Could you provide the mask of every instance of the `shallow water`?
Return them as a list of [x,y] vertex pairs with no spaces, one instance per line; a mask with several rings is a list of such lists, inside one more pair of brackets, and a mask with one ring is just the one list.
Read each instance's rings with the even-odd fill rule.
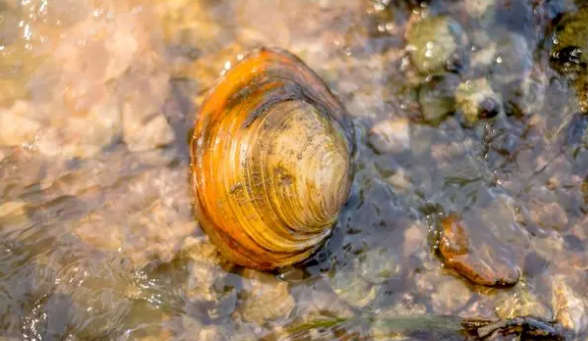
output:
[[[302,0],[297,1],[81,0],[0,0],[0,340],[271,340],[285,326],[324,317],[348,317],[362,310],[384,317],[435,315],[496,318],[532,315],[562,323],[569,331],[569,339],[588,340],[588,254],[586,118],[572,81],[556,71],[550,61],[553,31],[560,19],[579,10],[572,1],[481,0],[477,1],[418,1]],[[221,260],[192,215],[188,143],[197,108],[218,77],[248,50],[261,45],[283,47],[298,55],[324,79],[348,110],[356,127],[358,148],[353,191],[330,240],[310,260],[270,275],[242,269]],[[522,275],[514,287],[494,288],[476,285],[442,264],[435,246],[441,219],[454,212],[467,228],[474,249],[487,251]],[[438,71],[419,72],[407,41],[409,25],[439,15],[450,18],[461,46]],[[454,87],[468,81],[485,80],[499,104],[498,115],[468,123],[463,112],[427,121],[453,99]],[[366,338],[385,340],[368,327]]]

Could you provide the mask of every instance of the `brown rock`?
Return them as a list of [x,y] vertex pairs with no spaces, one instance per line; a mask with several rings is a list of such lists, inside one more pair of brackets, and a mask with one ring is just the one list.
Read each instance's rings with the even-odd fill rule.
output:
[[568,220],[567,215],[561,206],[557,202],[547,203],[535,202],[530,204],[529,212],[531,221],[536,224],[546,229],[561,230],[568,224]]
[[41,127],[41,124],[32,118],[30,113],[31,109],[27,103],[19,101],[8,109],[0,108],[0,125],[3,129],[0,129],[0,146],[18,146],[25,143],[31,143],[34,139]]
[[439,244],[439,248],[444,264],[453,269],[466,278],[477,284],[491,286],[510,286],[516,284],[520,277],[520,273],[517,267],[508,259],[509,250],[506,247],[495,240],[485,240],[491,238],[485,238],[479,241],[479,244],[473,245],[466,227],[462,224],[459,218],[456,214],[451,214],[441,221],[442,229],[442,236]]
[[561,323],[565,327],[579,334],[586,332],[588,329],[588,307],[586,301],[583,296],[571,287],[565,275],[558,275],[553,277],[551,281],[552,289],[552,305],[555,312],[555,319]]
[[407,118],[398,118],[396,119],[385,120],[377,123],[372,127],[368,136],[370,144],[380,153],[400,153],[410,148],[410,124]]

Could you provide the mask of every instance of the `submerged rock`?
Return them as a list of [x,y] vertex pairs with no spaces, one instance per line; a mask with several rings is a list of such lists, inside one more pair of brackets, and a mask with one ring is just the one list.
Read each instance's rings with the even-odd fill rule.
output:
[[[142,151],[166,145],[175,140],[175,134],[161,111],[169,92],[169,76],[166,65],[158,51],[160,43],[143,21],[150,17],[147,11],[126,12],[125,3],[114,6],[111,14],[103,16],[101,10],[95,10],[92,16],[86,17],[81,13],[79,17],[67,19],[55,12],[56,8],[67,6],[69,15],[81,8],[79,3],[68,5],[64,2],[52,1],[44,11],[39,10],[39,15],[46,17],[55,17],[56,23],[45,22],[42,32],[49,32],[42,39],[38,37],[36,24],[23,21],[19,23],[34,31],[33,40],[50,40],[50,53],[43,54],[41,48],[23,48],[17,44],[0,50],[0,105],[9,107],[0,109],[0,146],[14,146],[29,144],[44,156],[87,159],[95,156],[105,148],[123,139],[132,151]],[[59,32],[58,38],[50,39],[55,32]],[[61,27],[57,31],[52,25]]]
[[529,76],[533,68],[533,50],[524,36],[515,32],[503,31],[499,31],[499,38],[496,43],[497,47],[493,61],[492,72],[493,81],[498,84],[503,85],[519,81]]
[[393,249],[384,247],[377,247],[377,248],[368,250],[368,251],[360,256],[361,268],[361,275],[364,279],[373,284],[381,284],[394,277],[399,275],[401,268],[398,255]]
[[586,23],[588,20],[588,6],[581,6],[577,12],[566,15],[557,27],[555,32],[551,54],[551,65],[557,70],[570,79],[577,93],[579,105],[584,112],[588,112],[588,27]]
[[366,306],[374,300],[376,296],[376,286],[369,282],[357,273],[348,269],[337,269],[328,279],[330,285],[332,289],[339,297],[341,299],[354,307],[360,308]]
[[244,278],[244,287],[238,311],[244,320],[255,323],[261,326],[269,322],[287,318],[295,307],[295,301],[289,292],[288,283],[279,281],[273,275],[253,270],[246,269],[243,274]]
[[462,64],[463,52],[460,50],[467,45],[467,37],[460,24],[451,18],[446,16],[438,16],[415,20],[409,27],[406,34],[406,39],[408,44],[407,48],[412,62],[419,72],[426,74],[439,72],[447,68],[451,69]]
[[[184,315],[181,318],[182,332],[175,337],[170,337],[170,339],[178,341],[188,341],[192,340],[205,341],[216,341],[223,340],[223,334],[218,326],[210,325],[205,325],[201,322],[188,316]],[[159,341],[159,338],[152,341]]]
[[21,230],[27,227],[31,226],[32,223],[27,213],[27,205],[25,202],[9,201],[0,205],[0,233],[8,233],[14,231]]
[[165,146],[175,141],[175,134],[164,116],[160,114],[144,123],[139,120],[131,113],[133,110],[126,106],[124,113],[124,140],[131,151],[143,151]]
[[512,291],[501,293],[496,304],[496,314],[502,319],[509,319],[521,316],[534,316],[547,321],[553,320],[553,313],[546,303],[548,302],[544,302],[541,297],[533,293],[530,288],[524,285],[519,285]]
[[509,258],[510,253],[507,247],[499,244],[495,245],[497,242],[492,243],[482,240],[476,240],[476,242],[481,244],[472,245],[472,241],[466,228],[462,223],[456,214],[451,214],[441,220],[442,235],[439,244],[439,248],[444,264],[453,269],[466,278],[477,284],[491,286],[510,286],[515,284],[519,281],[520,273],[518,269]]
[[[191,198],[190,190],[185,184],[184,167],[176,168],[169,166],[157,168],[134,175],[125,177],[123,182],[118,177],[106,171],[87,174],[75,182],[77,185],[88,179],[94,180],[86,186],[90,187],[103,186],[108,190],[104,192],[104,202],[78,221],[72,228],[72,232],[83,241],[97,248],[120,252],[132,260],[137,268],[141,268],[153,260],[168,262],[174,258],[185,238],[191,235],[197,228],[197,224],[194,220],[190,202]],[[110,166],[108,162],[95,164],[97,170],[103,170]],[[131,159],[128,153],[122,158]],[[121,167],[120,163],[115,166]]]
[[410,148],[410,123],[408,119],[404,118],[398,118],[396,119],[391,119],[382,121],[375,124],[371,129],[368,137],[370,145],[379,153],[400,153]]
[[446,315],[454,314],[458,312],[465,307],[465,306],[471,298],[473,293],[463,282],[452,277],[447,277],[440,283],[436,284],[435,290],[431,295],[431,300],[434,310],[437,314],[448,314]]
[[235,287],[227,283],[227,273],[233,266],[223,259],[217,249],[207,237],[202,238],[188,237],[184,242],[179,253],[179,257],[184,263],[185,268],[188,272],[188,277],[183,286],[183,290],[186,300],[189,300],[187,311],[191,313],[192,308],[200,310],[194,314],[199,314],[205,310],[208,317],[214,319],[223,316],[227,316],[231,314],[236,306],[237,294]]
[[[115,255],[109,255],[98,252],[81,255],[80,259],[66,264],[59,264],[55,258],[51,263],[42,265],[49,268],[54,267],[58,268],[54,275],[54,293],[51,298],[40,311],[53,311],[55,315],[51,316],[56,321],[58,316],[66,321],[68,326],[79,339],[104,338],[118,328],[127,317],[132,308],[133,294],[135,290],[133,273],[129,267],[129,263]],[[38,317],[30,316],[33,320]]]
[[19,146],[26,143],[32,143],[40,130],[42,126],[31,114],[32,108],[28,103],[21,101],[17,101],[8,109],[0,108],[0,137],[0,146]]
[[89,158],[95,156],[104,148],[112,144],[120,134],[121,128],[121,119],[119,110],[112,99],[93,105],[83,116],[77,115],[73,115],[60,121],[56,121],[54,125],[47,127],[40,136],[36,146],[39,152],[47,156],[60,156],[66,158]]
[[494,92],[486,78],[481,78],[479,79],[467,81],[459,85],[456,90],[456,105],[459,112],[461,112],[463,121],[467,125],[473,125],[480,119],[491,118],[498,115],[502,110],[502,102],[500,96]]
[[421,85],[419,92],[419,101],[423,117],[426,122],[436,124],[440,122],[448,115],[455,111],[455,90],[459,82],[458,76],[447,74],[442,76],[435,76],[429,81]]
[[546,203],[536,200],[532,200],[529,204],[529,219],[535,224],[546,230],[564,231],[567,226],[568,222],[568,216],[561,206],[556,202]]
[[496,48],[493,58],[490,72],[491,76],[489,79],[496,90],[500,92],[504,105],[505,114],[522,116],[537,113],[543,108],[545,99],[545,92],[549,81],[543,73],[534,71],[534,48],[524,35],[514,32],[501,30],[498,31],[499,39],[495,42]]
[[568,14],[561,20],[556,29],[553,41],[552,56],[552,61],[554,66],[564,73],[581,71],[584,72],[588,63],[588,26],[585,25],[588,18],[588,7],[584,6],[579,8],[577,12],[573,12]]
[[[175,134],[162,112],[162,108],[168,94],[169,82],[169,76],[165,73],[158,70],[151,71],[146,65],[136,70],[121,82],[121,88],[130,93],[125,98],[122,107],[123,139],[129,149],[135,152],[143,151],[153,149],[167,145],[176,140]],[[144,73],[149,73],[145,77]]]
[[588,308],[585,296],[580,294],[569,285],[565,275],[558,275],[553,277],[551,281],[552,289],[552,305],[555,312],[555,319],[565,327],[573,331],[578,334],[584,333],[588,328]]

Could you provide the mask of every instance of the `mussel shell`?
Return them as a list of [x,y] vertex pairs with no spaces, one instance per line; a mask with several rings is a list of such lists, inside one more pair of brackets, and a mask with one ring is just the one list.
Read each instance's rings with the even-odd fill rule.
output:
[[195,211],[201,225],[227,259],[244,266],[261,269],[271,269],[291,264],[304,259],[317,249],[330,234],[340,209],[347,199],[352,179],[353,130],[346,118],[346,111],[316,74],[295,56],[282,50],[263,48],[254,51],[227,72],[202,105],[195,127],[192,142],[192,181],[196,199]]

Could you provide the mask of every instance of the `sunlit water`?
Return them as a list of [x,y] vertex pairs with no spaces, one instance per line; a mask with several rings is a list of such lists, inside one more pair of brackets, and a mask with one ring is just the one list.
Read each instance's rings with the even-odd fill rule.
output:
[[[449,315],[492,318],[534,315],[563,322],[577,340],[588,340],[588,235],[586,175],[588,155],[583,138],[588,121],[581,113],[573,86],[550,67],[551,34],[560,15],[576,10],[571,1],[432,1],[428,6],[412,1],[307,0],[297,1],[172,1],[0,0],[0,340],[259,340],[284,326],[325,316],[349,317],[362,310],[385,316]],[[189,136],[199,104],[220,75],[249,50],[262,45],[283,47],[298,55],[324,79],[350,112],[357,131],[356,175],[352,194],[328,243],[308,261],[269,276],[231,266],[219,258],[194,219],[189,174]],[[434,81],[417,73],[407,53],[406,29],[416,18],[446,14],[461,26],[466,37],[458,62],[440,74],[454,83],[487,78],[502,104],[499,116],[467,126],[458,113],[441,120],[440,124],[424,123],[421,89]],[[507,258],[523,275],[513,288],[487,288],[470,283],[442,265],[433,248],[439,218],[456,212],[468,225],[473,242],[481,248],[508,248]],[[388,134],[399,137],[391,142],[384,137]]]

